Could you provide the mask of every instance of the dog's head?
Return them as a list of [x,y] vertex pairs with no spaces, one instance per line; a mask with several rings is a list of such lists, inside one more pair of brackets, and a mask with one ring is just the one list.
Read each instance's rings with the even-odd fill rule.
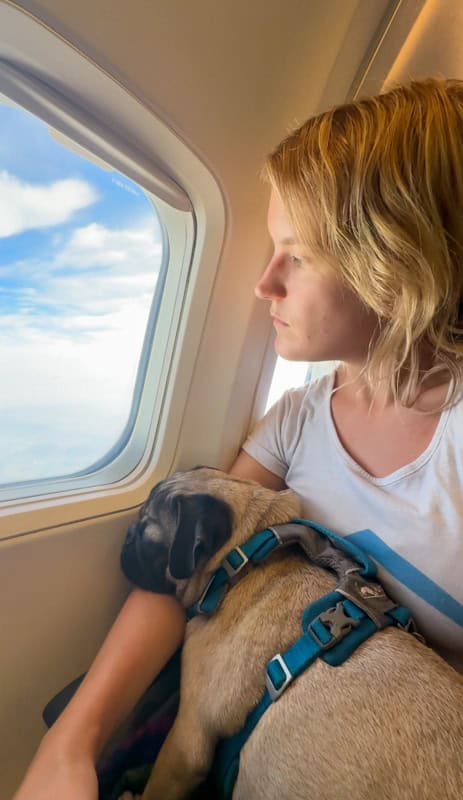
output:
[[201,580],[205,572],[212,573],[217,567],[221,558],[230,548],[243,541],[256,530],[267,525],[286,521],[299,513],[298,501],[290,491],[275,493],[253,482],[240,480],[219,471],[204,467],[175,474],[155,486],[141,509],[138,521],[130,525],[121,556],[122,571],[130,581],[141,588],[157,592],[176,594],[183,598],[185,587],[193,575]]
[[[205,563],[231,536],[233,524],[232,506],[223,499],[204,491],[204,481],[200,481],[194,471],[187,473],[177,473],[156,485],[141,509],[138,522],[130,525],[121,556],[121,564],[124,573],[129,580],[141,588],[164,593],[175,591],[176,581],[183,581],[189,578],[201,563]],[[215,471],[201,469],[202,477],[206,471],[214,476]]]

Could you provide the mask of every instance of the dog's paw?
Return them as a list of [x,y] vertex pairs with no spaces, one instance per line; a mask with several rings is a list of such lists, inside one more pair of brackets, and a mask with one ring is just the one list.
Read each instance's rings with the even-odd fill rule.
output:
[[138,795],[135,795],[128,791],[126,791],[117,799],[120,800],[141,800],[141,795],[137,794]]

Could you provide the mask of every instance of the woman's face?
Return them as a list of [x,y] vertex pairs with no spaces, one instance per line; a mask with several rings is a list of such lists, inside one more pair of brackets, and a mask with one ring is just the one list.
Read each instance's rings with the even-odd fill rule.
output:
[[270,301],[270,311],[276,331],[275,349],[278,354],[288,360],[314,361],[337,360],[362,366],[367,356],[369,343],[377,327],[377,318],[374,312],[367,310],[355,294],[341,283],[335,269],[326,262],[312,256],[297,239],[278,193],[272,190],[268,215],[268,227],[274,246],[274,254],[255,289],[257,297]]

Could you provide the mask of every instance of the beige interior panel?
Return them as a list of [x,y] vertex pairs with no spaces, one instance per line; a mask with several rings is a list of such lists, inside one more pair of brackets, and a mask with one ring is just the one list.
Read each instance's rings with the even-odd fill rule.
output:
[[0,796],[8,800],[45,729],[41,716],[43,706],[64,686],[86,670],[128,591],[128,585],[119,569],[119,553],[132,513],[97,521],[90,520],[65,528],[0,542],[0,628],[2,639],[0,654],[0,675],[3,687],[0,696],[0,727],[2,746],[0,750]]
[[389,73],[387,83],[394,83],[406,81],[412,78],[420,78],[431,76],[463,79],[463,50],[461,33],[463,29],[463,3],[459,0],[427,0]]

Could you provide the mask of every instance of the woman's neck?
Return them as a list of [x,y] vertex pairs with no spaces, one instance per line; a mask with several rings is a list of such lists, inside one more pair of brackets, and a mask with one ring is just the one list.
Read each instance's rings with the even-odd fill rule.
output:
[[[385,385],[380,385],[373,390],[366,381],[363,365],[343,363],[337,368],[334,387],[337,392],[343,394],[345,399],[358,406],[365,406],[370,412],[374,410],[378,413],[385,412],[395,408],[404,410],[404,406],[395,398],[391,389]],[[424,381],[421,389],[415,401],[408,409],[412,411],[423,412],[437,412],[445,402],[448,394],[449,383],[448,378],[444,380],[442,374],[431,374]]]

